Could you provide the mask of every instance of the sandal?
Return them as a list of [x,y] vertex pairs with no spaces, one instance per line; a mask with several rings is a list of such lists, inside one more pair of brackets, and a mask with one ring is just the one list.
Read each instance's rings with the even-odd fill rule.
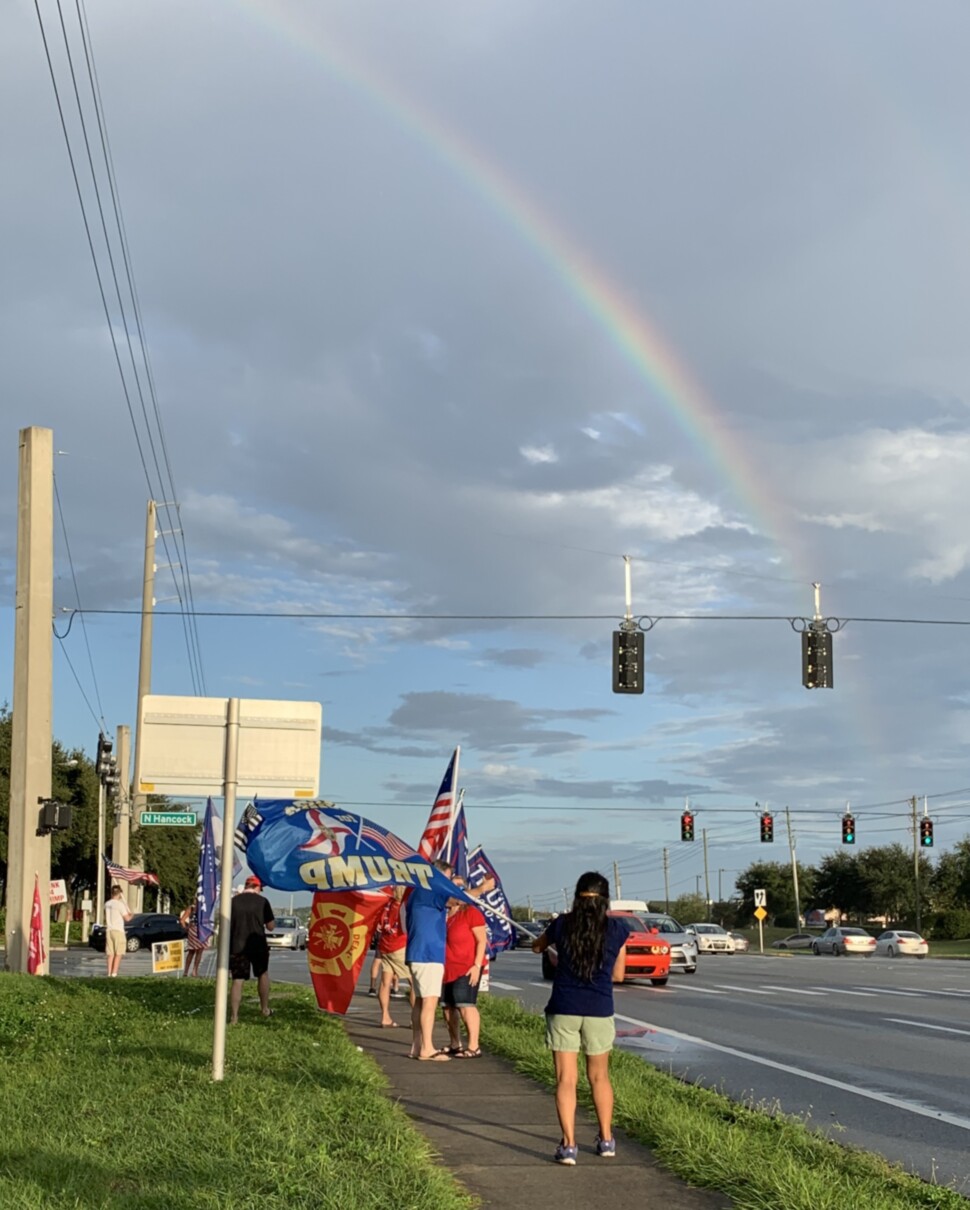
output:
[[464,1048],[456,1052],[456,1058],[469,1059],[480,1057],[482,1053],[481,1048],[472,1049]]
[[451,1061],[452,1056],[442,1051],[438,1051],[428,1056],[413,1056],[419,1061],[443,1062],[447,1061]]

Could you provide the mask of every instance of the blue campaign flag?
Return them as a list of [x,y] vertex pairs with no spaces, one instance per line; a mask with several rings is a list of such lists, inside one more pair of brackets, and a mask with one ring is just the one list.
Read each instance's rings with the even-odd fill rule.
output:
[[459,876],[467,883],[468,879],[468,861],[467,828],[463,803],[458,809],[453,825],[446,857],[453,870],[454,875]]
[[323,800],[258,800],[247,806],[236,834],[237,845],[243,850],[248,866],[264,885],[283,891],[343,892],[348,890],[377,891],[400,885],[408,888],[421,887],[474,903],[427,859],[387,829],[356,814],[341,809]]
[[500,879],[480,845],[468,857],[469,885],[475,888],[488,878],[494,878],[495,888],[481,896],[479,906],[492,910],[486,912],[488,959],[493,960],[497,954],[513,946],[515,938],[514,928],[511,922],[511,910]]
[[199,941],[206,946],[214,933],[214,925],[218,894],[218,865],[217,861],[213,819],[213,806],[211,796],[207,802],[201,841],[199,868],[196,899],[196,924]]

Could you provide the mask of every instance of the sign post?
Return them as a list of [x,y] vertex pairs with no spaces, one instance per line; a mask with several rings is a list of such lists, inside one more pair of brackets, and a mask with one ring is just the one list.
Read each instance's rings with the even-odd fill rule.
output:
[[[221,795],[224,799],[212,1067],[213,1081],[224,1079],[225,1040],[227,1019],[233,855],[237,796],[300,799],[313,799],[318,795],[322,709],[318,702],[302,702],[145,695],[141,700],[139,720],[140,743],[134,781],[135,794],[166,793],[187,796]],[[144,812],[153,823],[183,826],[183,812]]]
[[755,915],[758,920],[759,932],[759,946],[762,956],[764,952],[763,922],[767,915],[766,906],[766,889],[757,887],[754,891]]

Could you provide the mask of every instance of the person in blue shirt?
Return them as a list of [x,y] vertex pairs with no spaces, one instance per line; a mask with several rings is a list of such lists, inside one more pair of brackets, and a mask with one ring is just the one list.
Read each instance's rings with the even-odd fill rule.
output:
[[602,1158],[615,1157],[615,1141],[612,1133],[613,1095],[608,1066],[615,1035],[613,984],[624,980],[628,926],[622,919],[609,916],[609,885],[606,878],[597,872],[585,872],[578,880],[571,911],[554,919],[531,947],[537,954],[554,945],[557,957],[551,997],[546,1007],[546,1043],[553,1053],[556,1082],[556,1105],[563,1136],[554,1156],[558,1163],[575,1166],[578,1154],[575,1132],[579,1051],[583,1051],[599,1129],[595,1153]]

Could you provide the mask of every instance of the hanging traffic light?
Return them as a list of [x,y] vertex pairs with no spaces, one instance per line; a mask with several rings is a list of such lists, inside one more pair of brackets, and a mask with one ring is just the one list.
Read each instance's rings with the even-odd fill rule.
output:
[[643,664],[644,660],[644,633],[639,630],[619,630],[613,632],[613,693],[625,693],[642,694],[644,690]]
[[933,847],[933,821],[927,817],[923,817],[920,821],[919,829],[920,843],[922,847]]
[[802,652],[803,686],[807,688],[832,688],[834,683],[832,643],[832,635],[829,630],[809,628],[802,632]]
[[764,812],[760,818],[760,838],[762,843],[773,843],[773,817],[770,813]]
[[99,777],[103,777],[108,772],[113,748],[113,743],[108,737],[101,733],[98,738],[97,755],[95,769]]
[[682,841],[694,841],[694,819],[693,814],[689,811],[684,811],[681,817],[681,837]]
[[856,835],[854,818],[851,814],[847,813],[842,817],[842,844],[855,844]]

